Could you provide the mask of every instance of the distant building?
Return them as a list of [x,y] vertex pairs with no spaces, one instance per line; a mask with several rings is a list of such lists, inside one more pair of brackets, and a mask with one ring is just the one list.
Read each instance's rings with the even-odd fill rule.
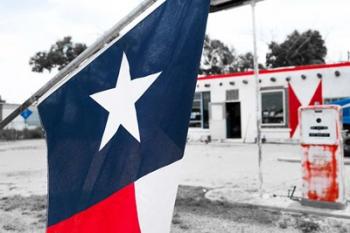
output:
[[[22,130],[26,128],[31,129],[36,128],[41,126],[41,124],[38,112],[36,107],[29,107],[29,110],[33,112],[32,113],[25,122],[24,117],[20,116],[16,117],[14,120],[5,127],[7,129],[11,129]],[[18,107],[19,107],[19,104],[14,104],[6,103],[3,99],[2,101],[0,96],[0,120],[2,120],[5,118]]]
[[[262,126],[261,124],[262,137],[269,141],[279,142],[298,141],[299,136],[298,125],[298,107],[330,102],[344,98],[350,97],[350,63],[341,63],[339,64],[329,64],[293,67],[260,71],[259,80],[261,89],[259,95],[261,110]],[[200,76],[198,80],[193,105],[190,124],[189,139],[199,139],[209,135],[214,140],[229,140],[245,142],[255,142],[257,132],[256,121],[257,117],[256,108],[256,96],[255,81],[253,72],[244,72],[222,75]]]
[[2,112],[2,104],[5,103],[4,99],[3,101],[0,95],[0,120],[3,119]]

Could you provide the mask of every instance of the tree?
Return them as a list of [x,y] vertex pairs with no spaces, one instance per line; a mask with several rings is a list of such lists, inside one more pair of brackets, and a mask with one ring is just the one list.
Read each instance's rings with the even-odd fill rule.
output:
[[[239,55],[238,57],[237,68],[238,66],[238,71],[243,72],[251,70],[255,69],[254,68],[254,56],[251,52],[247,52],[247,53]],[[261,64],[259,62],[259,69],[264,69],[265,67]]]
[[[243,72],[255,69],[254,68],[254,58],[251,52],[244,53],[246,54],[237,55],[234,48],[232,46],[231,48],[219,40],[215,39],[210,39],[208,35],[206,35],[204,45],[199,74],[205,75],[214,74],[222,74],[236,72]],[[263,69],[264,67],[261,63],[258,68]]]
[[325,45],[325,42],[321,35],[319,31],[315,30],[308,30],[302,33],[300,33],[296,30],[289,35],[288,35],[285,41],[279,44],[279,43],[273,41],[268,45],[269,51],[266,56],[266,66],[270,68],[288,66],[306,65],[313,64],[320,64],[325,63],[325,57],[327,54],[327,49]]
[[72,43],[72,36],[65,36],[62,40],[58,40],[54,45],[52,45],[49,51],[42,51],[38,52],[32,57],[30,59],[29,63],[32,67],[32,72],[43,72],[46,68],[49,72],[53,69],[57,67],[59,71],[62,69],[87,48],[86,44],[80,43]]
[[199,74],[206,74],[204,75],[213,74],[220,74],[232,72],[237,71],[237,58],[234,49],[229,47],[219,40],[212,40],[206,35],[204,43],[203,53],[201,61],[201,65],[200,67]]

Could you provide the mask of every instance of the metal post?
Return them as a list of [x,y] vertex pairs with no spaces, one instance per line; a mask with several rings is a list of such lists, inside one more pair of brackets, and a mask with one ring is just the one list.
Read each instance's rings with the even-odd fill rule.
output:
[[106,45],[118,37],[121,31],[155,3],[159,0],[144,0],[133,10],[125,17],[122,19],[106,33],[83,52],[71,62],[63,69],[57,74],[47,83],[16,109],[8,116],[0,122],[0,129],[2,129],[22,112],[27,108],[36,102],[52,88],[63,80],[67,75],[71,73],[76,69],[86,60],[92,56],[96,53]]
[[257,47],[256,26],[255,10],[256,0],[252,0],[251,2],[252,16],[252,23],[253,37],[254,59],[254,74],[255,78],[256,94],[256,113],[257,121],[256,119],[257,135],[257,140],[258,152],[258,166],[259,172],[258,170],[259,182],[259,193],[261,198],[263,195],[263,183],[262,162],[262,155],[261,134],[261,122],[260,101],[260,95],[259,74],[259,69],[258,62]]

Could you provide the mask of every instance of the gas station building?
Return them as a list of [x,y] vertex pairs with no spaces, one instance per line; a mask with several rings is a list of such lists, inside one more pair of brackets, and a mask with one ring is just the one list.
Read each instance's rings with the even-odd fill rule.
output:
[[[350,62],[346,63],[327,64],[280,68],[260,71],[259,76],[260,93],[259,94],[262,124],[261,125],[262,138],[269,142],[299,142],[299,133],[298,107],[328,103],[350,97]],[[198,79],[192,110],[188,140],[194,140],[210,139],[221,141],[225,140],[250,143],[256,140],[257,129],[256,122],[257,118],[256,107],[256,86],[254,72],[248,72],[219,75],[201,76]]]

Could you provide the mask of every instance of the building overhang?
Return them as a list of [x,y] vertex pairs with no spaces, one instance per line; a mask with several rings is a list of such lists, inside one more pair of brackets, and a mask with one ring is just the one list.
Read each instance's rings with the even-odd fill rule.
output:
[[[211,0],[210,7],[210,12],[216,12],[232,8],[239,7],[244,5],[249,4],[253,1],[251,0]],[[262,0],[255,0],[255,2],[264,1]]]

